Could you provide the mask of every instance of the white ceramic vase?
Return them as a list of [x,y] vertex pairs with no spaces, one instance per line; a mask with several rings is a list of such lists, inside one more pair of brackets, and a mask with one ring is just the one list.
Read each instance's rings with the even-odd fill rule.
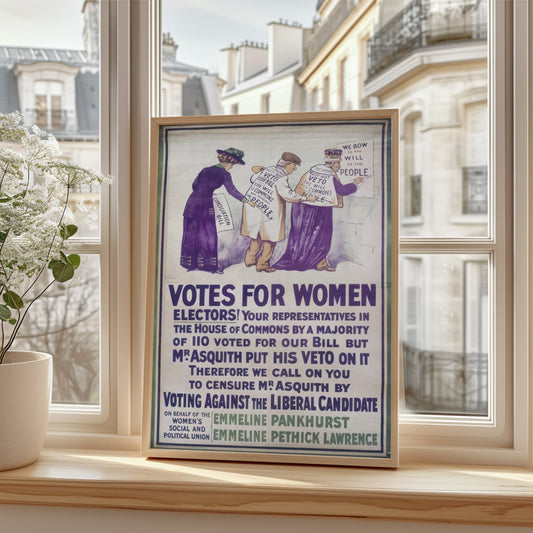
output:
[[52,387],[52,357],[44,353],[28,351],[9,351],[0,365],[0,470],[7,470],[27,465],[38,459],[46,435]]

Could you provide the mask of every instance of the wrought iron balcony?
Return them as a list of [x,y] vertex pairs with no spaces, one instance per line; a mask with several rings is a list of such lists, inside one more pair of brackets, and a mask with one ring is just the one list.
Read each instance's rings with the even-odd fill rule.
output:
[[[99,138],[98,125],[89,129],[81,129],[79,125],[79,118],[74,110],[38,108],[27,108],[23,110],[25,126],[30,127],[34,125],[45,131],[53,134],[58,140],[81,141],[96,142]],[[82,111],[88,111],[88,108],[81,106]]]
[[421,350],[403,343],[404,382],[406,407],[411,411],[422,413],[463,414],[471,415],[478,414],[486,414],[488,406],[488,357],[486,353],[464,353]]
[[26,108],[23,113],[26,126],[31,126],[35,125],[42,129],[55,134],[73,130],[73,113],[62,109],[46,109],[34,108],[32,109]]
[[[326,43],[338,29],[344,21],[358,4],[359,0],[340,0],[335,6],[330,14],[325,20],[321,20],[315,23],[310,31],[305,43],[304,50],[304,64],[308,64],[319,52]],[[320,7],[322,2],[317,2],[317,11]]]
[[369,79],[415,50],[452,41],[460,41],[487,40],[487,17],[486,0],[413,0],[370,39],[368,46],[368,65],[367,78]]

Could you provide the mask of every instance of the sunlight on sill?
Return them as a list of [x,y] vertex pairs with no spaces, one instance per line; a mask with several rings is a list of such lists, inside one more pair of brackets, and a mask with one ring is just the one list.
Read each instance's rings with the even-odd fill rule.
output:
[[88,461],[94,461],[100,463],[104,462],[136,468],[142,468],[148,471],[162,471],[171,473],[189,475],[217,481],[227,483],[251,486],[259,485],[264,486],[266,485],[279,486],[281,482],[284,486],[291,487],[308,488],[315,485],[311,483],[282,478],[269,477],[231,472],[223,472],[203,467],[186,466],[175,462],[171,463],[161,459],[153,460],[149,460],[142,457],[122,457],[98,455],[96,458],[94,455],[72,454],[68,454],[69,457],[82,459]]
[[533,471],[529,472],[515,472],[497,471],[499,472],[491,471],[477,471],[473,469],[469,469],[468,471],[464,470],[455,470],[456,473],[485,478],[490,478],[496,480],[507,480],[511,482],[518,482],[533,485]]

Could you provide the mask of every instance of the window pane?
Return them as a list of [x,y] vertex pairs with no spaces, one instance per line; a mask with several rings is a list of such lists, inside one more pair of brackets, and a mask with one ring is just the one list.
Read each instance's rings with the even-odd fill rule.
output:
[[[189,2],[182,0],[162,0],[162,49],[161,112],[162,116],[232,114],[297,111],[292,107],[303,105],[301,88],[294,85],[295,77],[302,64],[303,52],[301,38],[305,27],[310,27],[316,14],[314,0],[275,0],[256,2],[241,0]],[[278,75],[281,70],[285,73],[278,85],[271,87],[269,82],[261,88],[261,82]],[[269,61],[269,41],[274,38],[278,39],[277,53]],[[240,90],[243,83],[248,83],[253,90],[248,94],[242,94]],[[319,91],[322,99],[322,84]]]
[[[383,2],[377,25],[369,42],[369,63],[365,89],[371,103],[400,109],[404,142],[401,156],[400,177],[406,196],[410,195],[412,175],[419,176],[422,197],[420,215],[414,221],[409,197],[404,200],[400,231],[403,236],[441,236],[448,237],[487,236],[488,189],[487,22],[487,3],[468,0],[415,0],[398,10],[384,8],[392,2]],[[431,70],[423,66],[429,61],[432,65]]]
[[488,411],[488,381],[489,325],[488,256],[428,255],[402,256],[400,267],[400,338],[403,350],[403,377],[405,393],[405,409],[410,412],[425,413],[486,415]]
[[[163,79],[183,87],[181,93],[162,83],[166,110],[172,93],[179,97],[173,108],[194,115],[195,102],[206,101],[205,81],[212,73],[216,78],[218,100],[205,108],[208,114],[271,113],[374,108],[398,108],[400,112],[400,236],[405,239],[428,238],[428,250],[444,245],[442,238],[476,239],[489,236],[489,216],[493,200],[490,196],[488,88],[487,0],[427,0],[366,2],[355,0],[321,0],[317,2],[262,2],[228,1],[222,10],[217,0],[205,0],[199,9],[182,0],[162,0],[164,31],[176,38],[171,60],[197,66],[188,72],[181,65],[182,81],[169,76],[177,73],[167,55],[163,60]],[[486,289],[488,254],[471,260],[459,255],[406,257],[402,268],[419,269],[421,275],[407,274],[418,283],[436,268],[444,257],[452,270],[445,275],[450,284],[428,277],[427,285],[401,285],[400,300],[403,340],[410,370],[427,371],[430,360],[434,375],[443,376],[440,388],[426,383],[406,391],[407,408],[418,412],[487,414],[489,302],[467,291],[467,279],[471,279],[478,292]],[[449,315],[445,326],[437,330],[435,339],[424,310],[438,306]],[[197,78],[195,94],[185,90]],[[461,272],[461,280],[449,280]],[[444,390],[453,381],[455,389]]]
[[[55,0],[49,3],[44,11],[37,8],[41,5],[33,0],[24,0],[14,3],[7,0],[0,0],[0,12],[2,16],[2,31],[0,42],[0,113],[22,111],[27,126],[37,125],[41,128],[54,134],[58,141],[64,157],[81,165],[96,169],[100,169],[99,126],[99,5],[98,0]],[[83,209],[74,210],[80,230],[78,237],[99,237],[99,211],[93,197],[89,197]],[[84,199],[78,196],[76,202]]]
[[[50,0],[42,10],[43,3],[32,0],[0,0],[0,12],[2,17],[0,43],[0,113],[23,112],[25,126],[36,126],[55,135],[58,141],[62,157],[85,167],[100,169],[99,116],[100,110],[99,87],[100,58],[99,47],[100,6],[98,0]],[[18,346],[49,352],[54,356],[54,379],[53,402],[98,405],[100,382],[100,336],[99,329],[100,295],[99,242],[100,232],[100,189],[86,186],[70,190],[68,219],[79,227],[75,236],[77,254],[89,251],[95,255],[82,255],[82,263],[74,279],[62,285],[55,284],[29,311]]]
[[[200,8],[182,0],[163,0],[163,38],[162,115],[263,113],[381,107],[400,109],[402,137],[400,176],[403,192],[400,233],[405,236],[476,237],[488,235],[489,186],[488,181],[487,28],[487,0],[414,0],[409,3],[389,0],[374,4],[360,17],[347,34],[340,34],[339,27],[361,6],[355,0],[319,1],[314,10],[313,2],[269,2],[253,3],[237,0],[226,3],[224,10],[216,0],[206,0]],[[263,98],[266,90],[269,95],[268,106]],[[416,192],[412,195],[414,175]]]
[[99,325],[100,321],[99,300],[100,283],[99,268],[99,257],[95,255],[83,255],[75,278],[64,284],[57,283],[35,302],[28,317],[23,324],[14,347],[45,352],[54,355],[54,371],[53,402],[65,404],[99,404],[99,350],[100,340]]

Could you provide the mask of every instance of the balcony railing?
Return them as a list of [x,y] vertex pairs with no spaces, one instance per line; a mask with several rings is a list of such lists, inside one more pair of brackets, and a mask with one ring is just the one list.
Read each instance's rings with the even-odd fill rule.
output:
[[28,108],[23,111],[25,124],[28,126],[36,125],[43,130],[56,134],[68,132],[74,132],[76,127],[74,117],[74,113],[63,109],[44,109]]
[[405,402],[408,410],[420,413],[480,415],[487,414],[488,404],[488,357],[486,353],[464,353],[423,350],[404,344],[403,350]]
[[88,129],[80,129],[77,116],[75,110],[55,109],[45,109],[27,108],[23,110],[24,120],[25,127],[32,127],[34,124],[44,131],[52,133],[58,140],[63,141],[67,140],[72,141],[96,142],[99,138],[98,126]]
[[368,68],[367,77],[371,78],[415,50],[451,41],[466,40],[487,40],[487,25],[486,0],[413,0],[370,39],[368,46]]
[[[318,53],[352,11],[360,0],[340,0],[326,19],[321,21],[316,22],[310,32],[309,36],[307,37],[304,49],[304,64],[308,64]],[[317,10],[321,3],[317,2]]]

